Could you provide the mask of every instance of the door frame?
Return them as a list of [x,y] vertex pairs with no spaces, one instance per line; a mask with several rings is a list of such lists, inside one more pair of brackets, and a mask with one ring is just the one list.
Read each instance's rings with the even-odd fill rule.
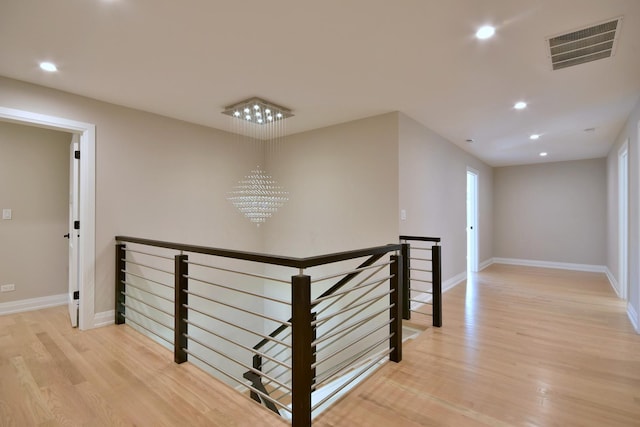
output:
[[628,286],[629,285],[628,274],[629,270],[628,263],[629,209],[629,140],[627,139],[618,151],[618,251],[619,297],[627,301],[629,297]]
[[[479,269],[479,256],[478,252],[479,248],[478,235],[478,194],[479,172],[471,167],[467,167],[465,176],[466,180],[466,190],[467,194],[466,198],[467,238],[467,272],[477,272]],[[472,206],[469,206],[469,195],[468,195],[470,188],[469,182],[470,176],[474,176],[471,187],[472,197]],[[472,230],[469,227],[469,218],[473,226]]]
[[68,119],[4,107],[0,106],[0,120],[10,122],[68,132],[79,136],[80,149],[81,153],[80,162],[80,211],[79,218],[81,227],[78,276],[79,292],[79,329],[83,330],[93,328],[95,315],[95,174],[95,125]]

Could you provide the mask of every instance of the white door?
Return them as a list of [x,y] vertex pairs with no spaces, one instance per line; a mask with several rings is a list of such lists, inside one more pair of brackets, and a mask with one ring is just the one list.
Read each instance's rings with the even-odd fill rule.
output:
[[467,201],[466,205],[467,209],[467,272],[478,272],[478,250],[477,203],[478,181],[478,176],[477,172],[469,168],[467,171]]
[[66,235],[69,241],[69,288],[68,305],[71,324],[74,328],[78,326],[79,308],[79,285],[78,281],[79,275],[79,265],[78,261],[79,251],[79,229],[76,229],[79,224],[79,175],[80,171],[79,158],[75,153],[79,153],[79,136],[74,134],[70,146],[70,158],[69,213],[69,234]]

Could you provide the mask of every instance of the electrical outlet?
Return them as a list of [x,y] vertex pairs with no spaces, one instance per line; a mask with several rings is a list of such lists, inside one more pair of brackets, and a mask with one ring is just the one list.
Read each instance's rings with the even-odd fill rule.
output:
[[6,292],[15,291],[15,284],[6,284],[0,286],[0,292]]
[[10,209],[3,209],[2,212],[2,219],[5,220],[11,220],[12,218],[12,210]]

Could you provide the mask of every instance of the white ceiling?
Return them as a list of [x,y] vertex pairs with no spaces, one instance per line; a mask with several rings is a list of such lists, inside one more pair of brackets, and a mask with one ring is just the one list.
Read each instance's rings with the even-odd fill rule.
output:
[[[220,113],[225,106],[255,95],[292,109],[296,116],[287,120],[287,133],[295,133],[391,111],[403,112],[493,166],[601,157],[607,154],[640,94],[640,0],[322,0],[219,1],[209,0],[1,0],[0,5],[0,75],[217,128],[228,129],[230,118]],[[617,17],[624,16],[615,57],[551,72],[545,38]],[[487,22],[497,26],[496,37],[481,42],[473,37],[476,29]],[[55,61],[60,71],[47,75],[37,67],[42,60]],[[515,111],[512,105],[520,99],[529,103],[527,110]],[[543,135],[538,141],[528,140],[531,132]],[[537,155],[540,151],[550,152],[544,160]]]

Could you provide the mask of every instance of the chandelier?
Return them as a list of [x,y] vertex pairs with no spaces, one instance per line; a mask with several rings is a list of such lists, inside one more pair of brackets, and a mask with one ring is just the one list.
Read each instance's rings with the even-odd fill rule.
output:
[[[266,151],[273,152],[274,146],[278,144],[285,133],[283,123],[284,119],[294,116],[291,110],[260,98],[254,97],[225,107],[222,113],[232,118],[236,134],[260,141],[261,153],[263,159]],[[270,175],[259,165],[235,185],[226,198],[250,221],[258,226],[263,223],[274,214],[288,201],[288,192]]]

